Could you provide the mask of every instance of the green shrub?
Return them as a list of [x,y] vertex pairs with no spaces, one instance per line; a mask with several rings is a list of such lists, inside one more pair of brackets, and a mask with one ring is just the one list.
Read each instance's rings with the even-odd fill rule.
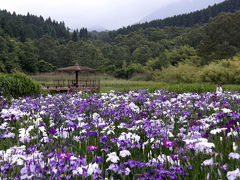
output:
[[43,92],[39,83],[34,82],[32,79],[21,73],[17,73],[7,74],[0,73],[0,91],[2,91],[2,95],[6,97],[13,97],[15,98],[23,96],[30,96],[37,95],[43,93]]
[[41,72],[52,72],[56,70],[57,68],[53,65],[52,64],[47,62],[43,60],[40,60],[37,64],[38,71]]
[[176,66],[172,66],[172,65],[166,68],[162,68],[162,70],[161,71],[155,70],[155,73],[154,71],[153,76],[154,80],[159,81],[170,83],[193,83],[200,82],[200,75],[201,68],[199,67],[197,67],[191,64],[185,63],[180,63]]
[[172,83],[194,83],[203,82],[212,83],[217,84],[215,83],[232,84],[239,84],[240,82],[240,55],[237,55],[230,59],[224,59],[216,61],[204,66],[199,66],[187,60],[188,61],[181,62],[174,66],[171,65],[167,67],[164,67],[160,70],[155,70],[151,72],[151,76],[152,76],[154,80],[163,82]]
[[224,59],[220,61],[210,63],[209,65],[203,67],[203,69],[201,73],[201,81],[206,82],[212,82],[216,83],[220,82],[224,84],[239,84],[240,82],[240,56],[238,55],[239,56],[235,56],[231,59]]

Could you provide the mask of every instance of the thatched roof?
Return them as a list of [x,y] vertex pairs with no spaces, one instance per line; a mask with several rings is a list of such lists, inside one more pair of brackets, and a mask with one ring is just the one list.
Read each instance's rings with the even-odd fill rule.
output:
[[58,70],[63,71],[96,71],[96,69],[91,68],[87,67],[79,66],[79,64],[75,64],[74,66],[71,66],[63,68],[59,68]]

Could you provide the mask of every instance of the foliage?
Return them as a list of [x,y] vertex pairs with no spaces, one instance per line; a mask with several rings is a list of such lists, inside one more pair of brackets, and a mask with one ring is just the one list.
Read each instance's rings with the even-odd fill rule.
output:
[[2,95],[6,97],[12,97],[16,98],[22,96],[30,96],[37,95],[43,92],[41,89],[41,86],[36,82],[32,80],[32,79],[21,73],[3,74],[1,72],[0,77],[0,91],[2,91]]
[[152,78],[158,81],[174,83],[183,83],[206,82],[218,83],[229,84],[239,84],[240,82],[240,75],[239,77],[240,71],[240,56],[238,55],[237,55],[230,59],[225,59],[217,61],[212,62],[208,65],[202,66],[203,67],[196,66],[196,64],[188,61],[188,60],[180,63],[176,66],[171,65],[167,67],[163,67],[160,72],[160,70],[149,71],[153,73],[151,73]]
[[124,61],[122,65],[122,66],[121,70],[120,68],[114,71],[114,73],[113,73],[116,78],[119,78],[128,79],[135,73],[139,73],[143,72],[143,68],[141,64],[134,64],[134,63],[127,66],[126,62]]
[[166,61],[171,63],[172,65],[176,65],[180,62],[182,62],[187,61],[192,63],[196,65],[200,65],[201,59],[202,58],[198,57],[196,50],[192,47],[185,45],[186,46],[182,46],[178,49],[175,48],[169,51],[170,50],[165,50],[165,55]]
[[202,70],[201,76],[201,80],[205,82],[211,82],[229,84],[239,84],[240,82],[240,56],[238,55],[239,56],[235,56],[231,59],[223,59],[223,60],[210,63],[208,66],[204,66]]
[[43,60],[40,60],[36,65],[38,69],[39,72],[51,72],[56,70],[56,67],[49,63]]
[[33,42],[29,41],[27,41],[25,42],[20,44],[19,47],[21,50],[19,52],[19,64],[21,65],[21,69],[25,72],[34,73],[38,70],[37,68],[38,54],[38,50],[34,45],[33,47]]
[[44,20],[42,16],[38,17],[30,14],[28,13],[26,16],[22,15],[16,15],[15,11],[11,14],[12,13],[5,11],[7,10],[0,10],[0,27],[3,31],[5,33],[23,42],[28,38],[32,39],[36,39],[40,38],[44,35],[47,34],[52,37],[55,38],[59,38],[64,39],[66,40],[70,38],[70,34],[68,29],[65,25],[63,21],[59,23],[54,20],[51,20],[50,16],[48,19]]
[[239,11],[235,13],[223,13],[213,19],[212,18],[206,27],[206,35],[205,37],[199,45],[199,51],[201,56],[205,58],[205,61],[209,62],[209,61],[218,59],[229,58],[233,56],[238,52],[240,51],[240,37],[239,33],[240,29],[240,11]]
[[162,68],[162,70],[161,71],[157,70],[153,73],[153,78],[158,81],[160,81],[172,83],[189,83],[200,82],[200,76],[201,68],[198,67],[188,63],[180,63],[176,66],[174,66],[172,65],[166,68]]
[[132,58],[133,62],[138,63],[145,65],[145,63],[146,63],[148,59],[152,57],[152,53],[151,49],[147,46],[141,46],[137,48],[136,48],[132,54]]
[[[74,65],[77,61],[82,66],[86,66],[94,68],[103,73],[107,73],[119,78],[130,79],[136,74],[143,73],[146,75],[143,79],[150,80],[157,80],[175,82],[189,82],[210,81],[215,82],[217,78],[209,77],[207,68],[210,62],[230,58],[240,52],[240,40],[239,36],[240,26],[239,21],[240,12],[234,12],[239,9],[239,1],[233,0],[229,0],[196,12],[164,19],[120,29],[116,31],[96,32],[90,32],[85,28],[77,29],[71,32],[65,26],[63,22],[52,21],[51,18],[46,19],[28,14],[25,16],[18,15],[4,11],[0,11],[0,71],[8,73],[18,71],[28,73],[46,72],[53,71],[58,68]],[[239,80],[220,80],[226,82],[237,83]],[[214,72],[224,72],[226,69],[215,69]],[[199,72],[204,68],[205,75],[200,76]],[[228,11],[235,13],[218,13]],[[213,17],[208,21],[209,17]]]
[[0,72],[6,72],[5,65],[4,66],[3,62],[0,61]]
[[58,45],[56,41],[50,36],[49,35],[45,35],[42,37],[37,41],[35,41],[35,45],[38,49],[39,51],[38,55],[38,59],[45,60],[45,61],[54,65],[56,64],[57,60],[57,51]]

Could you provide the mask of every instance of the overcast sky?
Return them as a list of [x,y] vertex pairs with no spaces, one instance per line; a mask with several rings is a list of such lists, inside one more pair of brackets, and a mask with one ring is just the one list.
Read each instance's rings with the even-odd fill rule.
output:
[[[172,3],[177,3],[181,1],[188,4],[188,1],[202,1],[200,0],[0,0],[0,8],[1,10],[5,9],[11,12],[15,11],[17,14],[21,14],[26,15],[28,11],[31,15],[32,14],[40,16],[41,15],[45,18],[51,17],[53,19],[57,21],[64,21],[67,26],[72,29],[79,29],[83,27],[91,28],[94,27],[103,27],[109,30],[115,29],[136,23],[153,12],[168,5]],[[209,4],[212,4],[215,0],[209,0]]]

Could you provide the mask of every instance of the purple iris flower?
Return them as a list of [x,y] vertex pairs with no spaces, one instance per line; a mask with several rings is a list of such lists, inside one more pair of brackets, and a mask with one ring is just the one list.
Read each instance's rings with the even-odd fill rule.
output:
[[43,121],[39,126],[39,127],[43,127],[41,126],[46,127],[46,125]]
[[99,164],[102,164],[103,160],[104,159],[100,156],[98,156],[95,158],[95,162]]
[[96,136],[97,134],[97,132],[95,131],[88,131],[87,134],[91,136]]
[[88,146],[88,152],[95,152],[98,148],[98,146]]
[[49,132],[54,135],[57,133],[57,130],[53,128],[49,128],[51,129],[48,129],[48,133]]
[[65,161],[70,159],[71,155],[71,153],[61,152],[60,151],[57,155],[58,158]]
[[203,115],[200,111],[198,114],[198,117],[202,117]]
[[167,139],[164,139],[163,145],[169,148],[174,146],[175,142],[174,144],[174,141],[170,141],[170,140],[166,138]]

